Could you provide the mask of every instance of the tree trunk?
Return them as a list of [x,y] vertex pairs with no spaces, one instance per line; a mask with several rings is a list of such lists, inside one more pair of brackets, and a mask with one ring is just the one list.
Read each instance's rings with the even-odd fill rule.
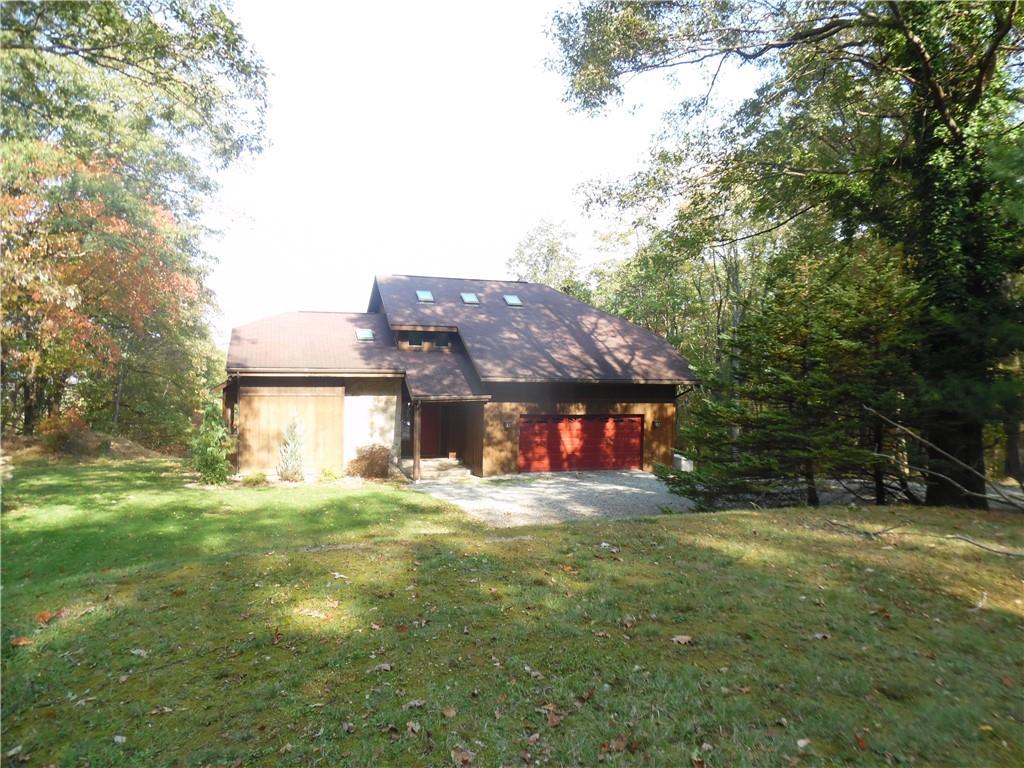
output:
[[805,474],[804,474],[806,493],[806,502],[808,506],[816,507],[820,506],[820,501],[816,486],[814,468],[813,462],[809,461],[805,463]]
[[117,435],[118,431],[119,413],[122,399],[124,375],[123,366],[119,366],[114,411],[112,422],[112,427],[111,431],[113,435]]
[[[886,496],[885,473],[884,459],[876,458],[873,465],[873,477],[875,501],[875,505],[885,505],[887,500]],[[876,418],[873,425],[873,433],[874,451],[876,456],[884,453],[884,429],[881,420]]]
[[23,403],[23,434],[28,435],[34,434],[37,416],[33,387],[31,380],[27,379],[22,385]]
[[928,434],[929,441],[942,451],[953,456],[976,471],[974,472],[950,460],[939,451],[932,448],[928,449],[930,471],[937,474],[928,474],[925,504],[932,506],[952,506],[984,509],[988,508],[987,500],[981,496],[986,493],[983,432],[983,425],[978,422],[956,422],[957,417],[951,414],[942,414],[933,419]]
[[1022,469],[1020,451],[1020,440],[1021,424],[1018,419],[1004,421],[1004,430],[1006,438],[1003,475],[1014,479],[1019,483],[1024,483],[1024,473]]

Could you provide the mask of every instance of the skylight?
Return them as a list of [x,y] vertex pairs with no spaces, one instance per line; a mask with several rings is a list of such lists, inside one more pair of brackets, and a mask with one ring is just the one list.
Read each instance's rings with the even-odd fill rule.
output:
[[517,307],[523,306],[523,303],[519,296],[515,294],[504,294],[504,300],[507,305]]
[[464,304],[476,305],[481,304],[478,295],[474,292],[461,292],[461,298]]
[[355,332],[357,340],[362,341],[372,341],[376,338],[373,330],[369,328],[357,328]]
[[434,298],[432,292],[429,290],[424,290],[416,290],[416,294],[418,301],[423,302],[434,302]]

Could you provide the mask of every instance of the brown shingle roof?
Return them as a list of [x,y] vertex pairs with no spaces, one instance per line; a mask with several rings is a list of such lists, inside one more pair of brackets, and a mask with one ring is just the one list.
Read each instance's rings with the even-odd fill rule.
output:
[[[386,320],[381,314],[317,312],[293,312],[266,318],[234,328],[228,352],[227,370],[275,370],[349,372],[380,372],[401,373],[404,369],[396,358],[395,344]],[[370,328],[375,334],[374,341],[359,341],[356,337],[356,328]]]
[[[233,329],[227,364],[228,371],[270,372],[279,371],[406,374],[406,382],[412,396],[417,399],[489,399],[481,390],[479,380],[464,352],[456,348],[448,352],[425,352],[417,350],[397,350],[385,317],[377,313],[296,312],[269,317]],[[368,328],[374,331],[374,341],[359,341],[356,337],[356,328]]]
[[[678,383],[698,380],[683,357],[664,339],[636,325],[592,307],[550,287],[534,283],[399,275],[377,277],[370,310],[377,309],[377,299],[392,328],[411,327],[456,328],[472,362],[482,381],[548,381]],[[481,298],[478,306],[464,304],[459,294],[472,291]],[[418,302],[415,291],[424,289],[432,291],[434,303]],[[516,308],[505,304],[504,294],[516,294],[524,305]]]
[[488,395],[483,394],[479,380],[467,356],[462,351],[440,352],[411,351],[399,352],[399,357],[405,367],[406,375],[406,383],[412,398],[427,400],[435,399],[484,400],[490,399]]

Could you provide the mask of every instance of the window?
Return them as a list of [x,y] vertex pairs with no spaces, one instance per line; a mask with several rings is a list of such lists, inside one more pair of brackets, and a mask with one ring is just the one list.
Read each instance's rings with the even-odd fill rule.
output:
[[517,307],[523,306],[523,303],[519,296],[515,294],[505,294],[504,299],[505,303],[510,306]]
[[362,341],[372,341],[376,338],[373,330],[368,328],[357,328],[355,332],[357,340]]
[[421,290],[416,290],[416,294],[418,301],[423,302],[434,302],[434,298],[432,292],[429,290]]
[[434,345],[439,348],[446,348],[450,346],[450,339],[448,333],[438,333],[434,339]]
[[478,295],[474,292],[463,292],[461,295],[462,302],[469,305],[479,305],[480,301]]
[[424,336],[422,332],[410,332],[407,337],[409,345],[413,347],[422,347],[423,341]]

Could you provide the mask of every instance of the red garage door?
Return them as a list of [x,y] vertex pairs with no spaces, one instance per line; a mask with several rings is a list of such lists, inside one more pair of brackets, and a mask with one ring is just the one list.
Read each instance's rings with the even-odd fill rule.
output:
[[607,469],[639,469],[642,464],[643,417],[639,415],[596,415],[574,416],[550,415],[525,415],[520,417],[518,468],[520,472]]

